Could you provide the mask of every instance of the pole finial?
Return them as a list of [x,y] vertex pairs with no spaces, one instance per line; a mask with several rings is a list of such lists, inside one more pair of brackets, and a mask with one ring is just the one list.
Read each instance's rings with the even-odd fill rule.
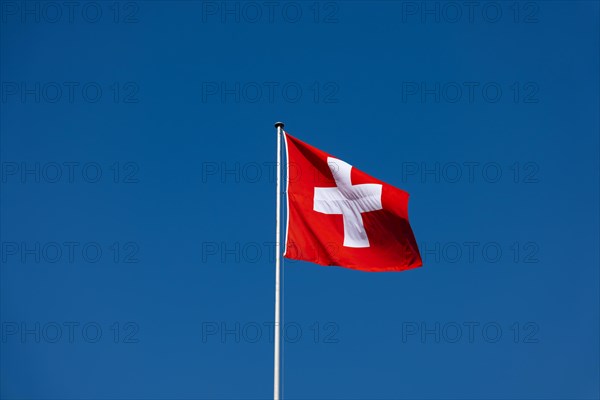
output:
[[284,127],[284,123],[282,122],[276,122],[274,125],[275,128],[277,128],[281,127],[282,130]]

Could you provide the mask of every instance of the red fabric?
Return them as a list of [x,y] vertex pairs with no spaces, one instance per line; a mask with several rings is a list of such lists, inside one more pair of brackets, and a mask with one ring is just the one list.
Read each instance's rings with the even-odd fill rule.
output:
[[288,217],[285,258],[308,261],[326,266],[339,266],[358,270],[375,272],[400,271],[420,267],[422,263],[416,241],[408,220],[408,206],[409,194],[372,177],[353,167],[351,171],[351,185],[364,184],[382,184],[381,199],[382,209],[361,213],[364,229],[368,237],[369,247],[357,248],[343,246],[344,240],[343,216],[338,214],[325,214],[313,210],[314,203],[315,187],[337,187],[327,160],[330,155],[285,133],[288,159],[288,181],[287,185]]

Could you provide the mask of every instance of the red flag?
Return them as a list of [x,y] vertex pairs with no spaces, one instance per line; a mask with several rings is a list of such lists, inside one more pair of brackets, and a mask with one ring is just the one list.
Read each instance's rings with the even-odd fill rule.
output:
[[327,266],[335,265],[358,270],[375,272],[400,271],[420,267],[422,263],[418,248],[408,218],[408,206],[409,194],[368,175],[345,162],[291,136],[284,132],[287,157],[287,193],[288,215],[285,258],[308,261]]

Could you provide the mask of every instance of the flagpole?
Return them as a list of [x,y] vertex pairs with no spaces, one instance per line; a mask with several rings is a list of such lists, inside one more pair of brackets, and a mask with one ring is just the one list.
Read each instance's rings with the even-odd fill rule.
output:
[[275,291],[275,310],[274,333],[274,400],[280,400],[280,310],[280,239],[281,195],[281,139],[284,123],[277,121],[274,125],[277,130],[277,171],[276,190],[277,194],[276,201],[276,238],[275,247],[276,251],[275,266],[276,270]]

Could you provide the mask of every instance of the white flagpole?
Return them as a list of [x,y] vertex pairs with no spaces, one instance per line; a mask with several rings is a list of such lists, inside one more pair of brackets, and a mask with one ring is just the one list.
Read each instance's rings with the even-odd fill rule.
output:
[[280,398],[280,322],[280,239],[281,195],[281,139],[284,123],[277,121],[274,125],[277,129],[277,172],[276,189],[277,193],[276,204],[276,239],[275,246],[276,252],[275,265],[276,271],[275,294],[275,310],[274,333],[274,400],[279,400]]

